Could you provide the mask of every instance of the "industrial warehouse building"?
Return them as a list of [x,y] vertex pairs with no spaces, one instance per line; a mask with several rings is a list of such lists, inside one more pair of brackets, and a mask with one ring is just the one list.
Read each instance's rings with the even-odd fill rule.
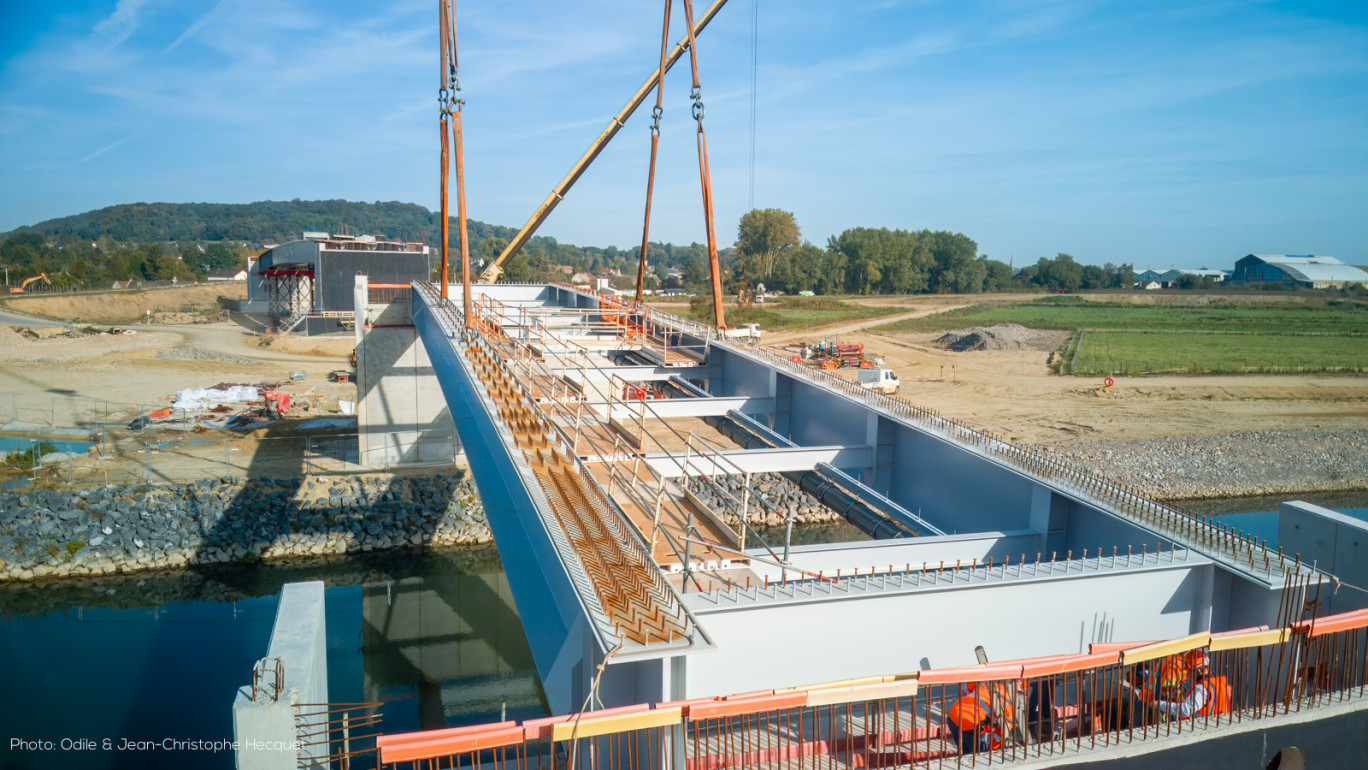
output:
[[1204,268],[1199,269],[1172,269],[1165,271],[1149,269],[1135,273],[1136,288],[1148,289],[1153,288],[1179,288],[1179,282],[1183,276],[1195,276],[1199,278],[1209,278],[1216,283],[1221,283],[1227,280],[1230,274],[1226,271]]
[[239,311],[254,316],[265,316],[267,326],[279,332],[294,331],[312,335],[338,331],[350,327],[354,309],[354,286],[357,275],[366,275],[371,285],[406,284],[430,278],[430,248],[423,244],[376,240],[375,236],[342,236],[319,232],[305,232],[301,239],[272,247],[248,264],[248,299],[239,306]]
[[1368,284],[1368,273],[1357,267],[1348,265],[1333,257],[1263,254],[1250,254],[1237,261],[1234,272],[1230,280],[1231,284],[1265,283],[1276,283],[1313,289],[1339,288],[1349,284]]

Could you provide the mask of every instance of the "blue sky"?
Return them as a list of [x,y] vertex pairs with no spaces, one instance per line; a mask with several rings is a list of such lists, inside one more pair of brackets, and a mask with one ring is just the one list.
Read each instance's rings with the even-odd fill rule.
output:
[[[759,18],[754,205],[790,210],[814,243],[851,226],[951,229],[974,237],[983,253],[1018,265],[1063,251],[1090,263],[1130,262],[1139,267],[1226,267],[1249,252],[1316,253],[1368,265],[1368,2],[1081,2],[1042,0],[732,0],[698,42],[721,244],[734,241],[736,222],[750,204],[751,17]],[[433,0],[205,0],[4,2],[0,14],[0,230],[117,203],[335,198],[408,201],[437,208],[436,22]],[[626,0],[490,0],[459,3],[470,216],[515,227],[524,221],[650,71],[658,54],[661,2]],[[540,231],[571,243],[628,247],[639,240],[648,147],[648,101]],[[704,240],[686,67],[668,76],[652,236],[677,243]],[[682,0],[676,0],[675,37],[683,33]]]

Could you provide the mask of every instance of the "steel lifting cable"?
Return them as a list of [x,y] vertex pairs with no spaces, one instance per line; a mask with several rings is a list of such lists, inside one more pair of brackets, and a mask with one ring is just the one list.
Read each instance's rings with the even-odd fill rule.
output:
[[697,141],[704,212],[706,229],[715,325],[719,331],[725,329],[717,245],[715,231],[711,182],[707,151],[706,135],[703,123],[705,112],[701,96],[696,39],[694,31],[692,0],[683,0],[686,19],[692,76],[691,96],[692,102],[692,112],[697,124]]
[[[446,114],[451,116],[456,181],[458,230],[461,256],[464,324],[466,329],[473,329],[475,325],[472,309],[469,250],[463,162],[463,134],[462,117],[464,100],[460,98],[456,0],[440,0],[442,4],[444,46],[449,52],[447,59],[447,99]],[[443,260],[443,288],[445,288],[447,263]],[[443,228],[447,225],[445,211],[443,217]],[[443,246],[445,251],[446,241],[444,237]]]
[[643,301],[644,280],[649,246],[649,232],[654,180],[659,142],[660,122],[663,112],[663,91],[669,48],[669,34],[672,0],[665,0],[662,30],[659,75],[656,86],[656,102],[652,114],[653,120],[650,128],[651,145],[642,240],[639,258],[635,299],[638,303]]
[[450,67],[450,43],[448,15],[449,0],[439,0],[439,28],[440,50],[439,81],[440,153],[440,260],[441,264],[440,295],[443,300],[448,299],[448,271],[449,213],[448,194],[450,165],[448,131]]

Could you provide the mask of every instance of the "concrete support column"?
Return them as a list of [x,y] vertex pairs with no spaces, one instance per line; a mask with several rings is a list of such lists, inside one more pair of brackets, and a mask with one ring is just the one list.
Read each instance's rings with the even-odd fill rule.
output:
[[[282,590],[267,656],[266,675],[238,690],[233,705],[234,738],[237,743],[236,766],[240,770],[295,770],[303,758],[307,762],[319,761],[328,754],[326,745],[306,748],[301,745],[296,733],[294,717],[297,704],[326,704],[328,700],[324,584],[320,581],[287,584]],[[278,661],[284,675],[282,687],[275,687],[274,661]]]

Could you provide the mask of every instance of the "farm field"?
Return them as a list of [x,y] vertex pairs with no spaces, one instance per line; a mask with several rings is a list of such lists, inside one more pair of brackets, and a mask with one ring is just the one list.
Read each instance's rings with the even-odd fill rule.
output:
[[1060,363],[1060,372],[1077,375],[1200,374],[1368,372],[1368,340],[1361,336],[1304,335],[1194,332],[1190,330],[1182,332],[1079,331]]
[[[874,319],[906,312],[905,307],[856,304],[835,297],[805,297],[794,296],[775,299],[745,309],[732,304],[723,306],[728,326],[757,323],[764,332],[799,331],[839,323]],[[703,308],[687,307],[672,310],[682,315],[704,323],[711,323],[711,304]]]
[[1108,302],[1075,297],[1049,297],[1027,301],[987,303],[876,327],[878,333],[932,332],[1013,322],[1031,328],[1069,330],[1075,333],[1054,363],[1055,372],[1074,375],[1359,372],[1368,371],[1368,302],[1320,297],[1272,302],[1249,302],[1239,298],[1216,298],[1198,305],[1186,297],[1155,297],[1149,302]]

